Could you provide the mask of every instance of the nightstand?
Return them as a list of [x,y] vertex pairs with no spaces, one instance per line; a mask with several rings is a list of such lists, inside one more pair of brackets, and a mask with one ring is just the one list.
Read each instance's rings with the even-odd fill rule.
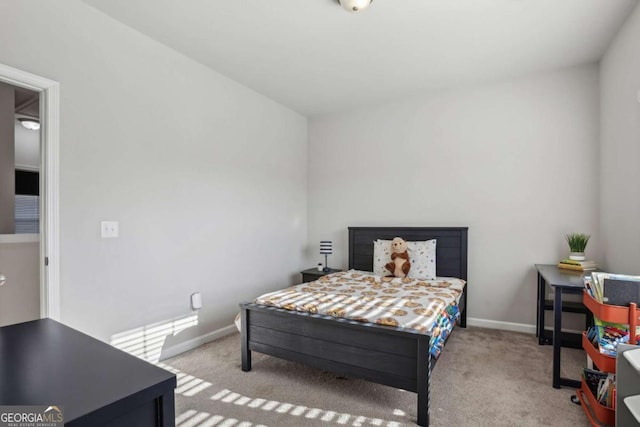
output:
[[327,272],[323,271],[320,271],[316,268],[313,268],[301,271],[302,277],[302,283],[310,282],[318,279],[323,276],[341,271],[343,270],[338,269],[331,269]]

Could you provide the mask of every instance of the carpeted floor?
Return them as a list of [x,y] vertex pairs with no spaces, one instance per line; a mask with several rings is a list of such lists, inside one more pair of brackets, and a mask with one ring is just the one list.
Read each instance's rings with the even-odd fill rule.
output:
[[[339,378],[332,374],[253,352],[253,371],[245,373],[240,370],[240,339],[238,333],[224,338],[160,363],[178,374],[178,387],[176,391],[176,425],[180,427],[321,426],[415,426],[416,414],[416,394],[359,380]],[[587,418],[580,407],[570,402],[573,389],[553,389],[551,385],[552,346],[537,346],[537,339],[532,335],[479,328],[456,328],[435,368],[432,379],[431,426],[588,426]],[[582,350],[562,349],[562,377],[578,378],[586,357]]]

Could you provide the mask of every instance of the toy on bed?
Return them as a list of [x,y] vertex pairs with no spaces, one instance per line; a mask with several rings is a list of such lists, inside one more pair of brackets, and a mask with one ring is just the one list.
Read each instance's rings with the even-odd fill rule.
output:
[[395,237],[392,241],[392,248],[391,261],[384,266],[394,277],[406,278],[411,266],[409,259],[407,243],[401,237]]

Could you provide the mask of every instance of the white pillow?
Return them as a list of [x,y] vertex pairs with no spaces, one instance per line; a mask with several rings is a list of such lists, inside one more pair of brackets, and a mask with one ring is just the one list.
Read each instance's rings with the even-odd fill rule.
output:
[[[428,280],[436,279],[436,239],[425,241],[407,241],[408,254],[411,265],[408,275],[408,277],[413,279]],[[381,276],[387,276],[391,274],[384,266],[391,261],[392,245],[392,240],[381,240],[374,241],[374,249],[373,270],[374,274]]]

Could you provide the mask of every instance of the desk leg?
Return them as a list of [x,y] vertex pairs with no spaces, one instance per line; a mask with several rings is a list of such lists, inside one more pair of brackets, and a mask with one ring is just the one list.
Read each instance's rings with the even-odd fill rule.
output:
[[545,294],[546,282],[538,272],[538,280],[537,303],[537,314],[536,333],[538,337],[540,346],[545,344],[544,332],[545,320],[545,311],[544,307],[545,299]]
[[562,314],[562,288],[556,285],[554,296],[554,316],[553,339],[553,388],[561,388],[560,379],[561,340],[562,338],[561,324]]
[[175,403],[174,390],[169,391],[158,398],[158,427],[168,427],[175,426]]

